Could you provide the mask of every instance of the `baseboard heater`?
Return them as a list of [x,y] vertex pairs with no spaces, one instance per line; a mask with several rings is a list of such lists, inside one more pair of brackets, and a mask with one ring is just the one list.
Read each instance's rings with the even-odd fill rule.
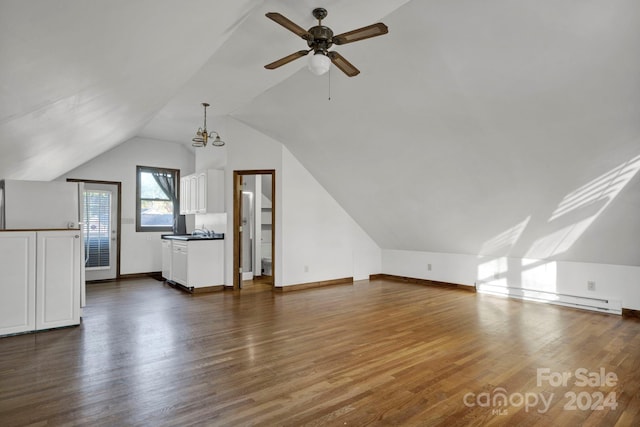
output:
[[612,299],[586,297],[525,288],[507,287],[485,283],[476,284],[476,292],[505,296],[526,300],[542,302],[576,308],[613,314],[622,315],[622,310],[621,301]]

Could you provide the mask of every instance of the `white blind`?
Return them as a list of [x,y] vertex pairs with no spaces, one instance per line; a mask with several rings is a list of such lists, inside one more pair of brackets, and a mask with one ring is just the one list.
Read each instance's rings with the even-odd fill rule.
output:
[[106,268],[110,267],[110,260],[111,242],[110,238],[111,226],[111,192],[98,190],[86,190],[84,193],[84,224],[83,224],[85,243],[85,266],[88,268]]

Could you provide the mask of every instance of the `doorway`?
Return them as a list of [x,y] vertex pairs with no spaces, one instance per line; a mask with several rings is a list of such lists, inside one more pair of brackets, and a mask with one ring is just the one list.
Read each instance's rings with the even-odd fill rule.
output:
[[245,171],[234,171],[234,274],[233,285],[234,289],[241,289],[250,287],[254,289],[270,289],[274,286],[275,230],[275,170],[249,170]]
[[120,226],[121,182],[73,180],[83,183],[82,206],[82,226],[84,241],[85,280],[89,282],[115,279],[120,276]]

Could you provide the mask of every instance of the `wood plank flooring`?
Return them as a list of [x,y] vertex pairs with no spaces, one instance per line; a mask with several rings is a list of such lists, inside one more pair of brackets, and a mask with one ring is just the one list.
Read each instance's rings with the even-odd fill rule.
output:
[[[640,320],[446,289],[379,280],[287,293],[229,291],[191,296],[150,278],[89,286],[83,325],[77,327],[0,339],[0,426],[218,426],[263,425],[269,426],[372,425],[441,426],[460,425],[640,425]],[[577,386],[575,374],[566,385],[553,386],[546,378],[538,385],[537,369],[548,368],[550,373],[605,370],[618,376],[615,385]],[[597,409],[598,392],[606,396],[615,391],[616,408]],[[533,404],[533,396],[551,403],[524,406],[524,398]],[[571,392],[576,393],[576,409],[571,409]],[[501,392],[507,404],[499,407]]]

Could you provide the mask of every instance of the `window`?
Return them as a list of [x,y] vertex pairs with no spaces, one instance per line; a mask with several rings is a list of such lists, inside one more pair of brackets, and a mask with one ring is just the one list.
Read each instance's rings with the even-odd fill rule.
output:
[[179,181],[179,170],[141,166],[137,166],[136,231],[141,232],[150,231],[154,232],[165,231],[173,231],[179,211],[178,201]]

